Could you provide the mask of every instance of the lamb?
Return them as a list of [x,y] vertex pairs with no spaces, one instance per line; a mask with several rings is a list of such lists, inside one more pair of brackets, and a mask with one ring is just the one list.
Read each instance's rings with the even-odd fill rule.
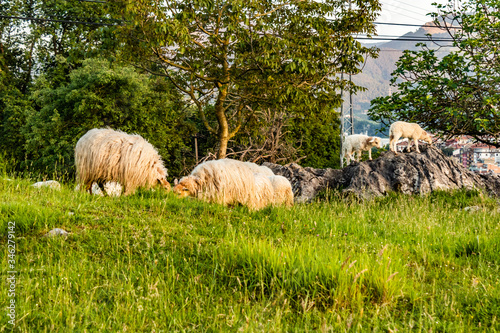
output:
[[368,151],[369,155],[369,159],[372,160],[371,151],[372,147],[381,148],[381,139],[378,137],[371,137],[366,135],[359,134],[355,135],[350,135],[345,138],[343,145],[343,155],[346,159],[347,165],[350,165],[351,157],[356,151],[357,157],[356,161],[359,162],[360,160],[362,151]]
[[124,189],[124,195],[133,194],[138,187],[150,188],[158,183],[168,190],[170,186],[166,179],[167,171],[158,152],[152,145],[139,135],[132,135],[107,128],[90,130],[79,139],[75,148],[75,159],[77,182],[88,191],[92,193],[91,187],[94,182],[101,186],[108,181],[114,181],[120,183]]
[[286,177],[278,175],[268,177],[272,185],[274,194],[273,201],[273,205],[284,205],[289,207],[293,206],[294,198],[292,187],[290,181]]
[[[422,140],[428,143],[428,144],[432,144],[432,139],[427,132],[422,129],[417,123],[411,123],[400,121],[398,121],[391,124],[389,131],[390,142],[389,143],[390,150],[394,152],[397,156],[396,143],[400,138],[404,138],[413,139],[416,147],[416,151],[420,153],[418,144],[418,140]],[[408,151],[410,148],[411,142],[409,140],[408,145]]]
[[261,202],[266,195],[257,193],[266,187],[265,180],[259,179],[256,184],[254,172],[243,162],[231,159],[219,159],[205,162],[195,167],[189,176],[184,177],[174,186],[173,191],[181,197],[191,196],[208,202],[217,203],[225,205],[239,204],[246,205],[251,210],[257,210],[267,205],[267,201]]

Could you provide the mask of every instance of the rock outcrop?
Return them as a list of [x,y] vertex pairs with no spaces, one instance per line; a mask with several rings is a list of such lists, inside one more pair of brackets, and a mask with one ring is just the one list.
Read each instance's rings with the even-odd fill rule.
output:
[[276,174],[284,176],[291,181],[296,202],[307,202],[311,200],[322,190],[327,188],[339,190],[346,194],[352,194],[360,198],[371,198],[377,196],[381,196],[393,191],[408,194],[424,194],[437,190],[449,190],[465,188],[470,189],[481,189],[494,196],[500,196],[500,177],[495,175],[481,175],[473,173],[442,153],[439,149],[428,145],[420,147],[421,153],[413,152],[396,154],[392,152],[385,152],[375,160],[352,164],[342,169],[316,169],[308,167],[304,168],[294,163],[284,166],[268,163],[263,164],[268,167]]

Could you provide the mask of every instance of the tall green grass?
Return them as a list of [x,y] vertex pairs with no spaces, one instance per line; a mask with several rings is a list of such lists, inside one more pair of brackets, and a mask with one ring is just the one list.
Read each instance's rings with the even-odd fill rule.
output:
[[[497,201],[474,191],[436,192],[423,198],[393,194],[368,202],[348,202],[333,193],[326,195],[324,201],[297,205],[291,209],[273,207],[252,213],[244,207],[223,207],[189,199],[180,199],[163,191],[141,191],[130,197],[99,197],[73,191],[74,184],[67,184],[59,191],[31,188],[32,179],[0,180],[0,247],[7,249],[7,221],[15,221],[18,281],[16,287],[16,330],[22,332],[125,331],[134,332],[211,331],[283,332],[296,331],[399,331],[494,332],[500,330],[500,215]],[[66,238],[47,238],[42,235],[56,226],[72,233]],[[7,316],[1,315],[0,330],[10,329]],[[1,292],[0,303],[3,310],[10,300],[5,292]],[[7,250],[2,255],[2,270],[7,271]],[[463,209],[469,206],[479,206],[479,210],[472,212]]]

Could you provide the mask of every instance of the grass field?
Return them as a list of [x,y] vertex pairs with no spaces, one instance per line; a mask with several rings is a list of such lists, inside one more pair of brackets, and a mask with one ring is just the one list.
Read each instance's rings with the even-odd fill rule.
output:
[[[500,215],[498,202],[477,192],[435,193],[425,197],[394,195],[364,203],[344,201],[334,194],[325,194],[321,202],[297,205],[291,209],[273,208],[251,213],[244,207],[229,208],[188,199],[177,199],[172,193],[143,191],[129,197],[99,197],[73,191],[74,185],[67,184],[59,191],[31,188],[32,181],[24,179],[7,180],[0,176],[0,215],[3,282],[6,286],[9,268],[7,245],[9,230],[16,247],[15,258],[15,332],[136,332],[209,331],[282,332],[299,331],[466,332],[477,331],[494,332],[500,330]],[[7,306],[12,301],[7,289],[2,287],[0,331],[11,330]],[[44,238],[46,232],[57,227],[71,232],[70,237]],[[480,206],[478,211],[465,211],[468,206]]]

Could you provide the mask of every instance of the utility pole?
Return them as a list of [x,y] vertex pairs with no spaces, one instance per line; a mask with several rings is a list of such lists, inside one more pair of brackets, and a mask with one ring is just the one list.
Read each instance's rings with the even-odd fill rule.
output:
[[197,143],[198,134],[194,134],[195,148],[195,153],[196,165],[198,162],[198,141]]
[[[341,141],[340,148],[340,167],[343,168],[344,164],[343,158],[344,159],[343,153],[344,139],[345,135],[350,135],[354,134],[353,109],[352,96],[352,92],[349,88],[349,115],[345,114],[343,104],[343,88],[341,88],[341,98],[342,102],[341,107],[341,120],[340,143]],[[352,76],[349,72],[349,79],[350,87],[352,84]],[[351,11],[351,0],[349,0],[349,11]],[[342,71],[341,76],[342,83],[344,78],[344,74]]]
[[[341,85],[341,93],[340,91],[341,96],[340,117],[340,166],[342,169],[344,165],[343,158],[344,134],[343,136],[344,130],[344,121],[343,92],[343,88]],[[341,72],[341,84],[343,81],[343,76],[344,78],[343,72]]]

